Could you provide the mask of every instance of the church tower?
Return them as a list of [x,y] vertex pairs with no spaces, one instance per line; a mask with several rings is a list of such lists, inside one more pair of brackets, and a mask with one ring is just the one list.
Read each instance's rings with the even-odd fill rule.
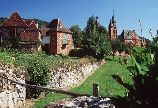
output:
[[110,40],[115,40],[117,37],[117,31],[116,22],[114,16],[114,12],[113,15],[111,19],[110,18],[110,22],[108,28],[109,32],[108,30],[109,34]]

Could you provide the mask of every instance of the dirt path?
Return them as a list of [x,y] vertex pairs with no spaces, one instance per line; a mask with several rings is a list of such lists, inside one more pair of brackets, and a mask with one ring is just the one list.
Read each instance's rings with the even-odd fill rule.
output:
[[32,108],[32,107],[35,103],[37,100],[38,99],[32,99],[34,98],[30,99],[27,99],[25,102],[25,108]]

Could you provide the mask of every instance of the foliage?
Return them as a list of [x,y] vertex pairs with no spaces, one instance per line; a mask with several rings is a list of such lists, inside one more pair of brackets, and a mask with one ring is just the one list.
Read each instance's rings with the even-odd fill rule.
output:
[[21,52],[17,50],[1,48],[0,51],[0,61],[5,63],[8,64],[12,64],[16,66],[17,67],[24,67],[24,68],[29,74],[29,81],[31,84],[40,85],[46,85],[50,78],[49,71],[49,69],[57,64],[63,60],[68,59],[62,56],[49,56],[41,52],[31,53],[33,54],[29,53]]
[[81,48],[75,48],[73,49],[72,49],[69,55],[69,56],[74,57],[84,57],[86,55],[85,51]]
[[84,42],[84,47],[85,51],[87,51],[89,55],[96,57],[98,59],[102,59],[109,54],[109,53],[111,49],[111,47],[110,42],[108,38],[108,34],[106,28],[103,26],[101,26],[94,16],[92,16],[88,19],[87,24],[87,25],[83,34],[84,36],[83,40]]
[[[8,64],[12,64],[14,62],[13,57],[9,56],[11,55],[9,54],[5,51],[2,52],[4,53],[0,53],[0,62],[2,62]],[[1,49],[1,51],[2,51],[2,50]]]
[[154,59],[152,59],[150,49],[136,48],[134,48],[133,52],[134,56],[132,56],[133,62],[132,62],[133,64],[127,66],[127,68],[130,72],[132,76],[133,80],[134,83],[132,84],[124,83],[126,82],[122,81],[120,76],[118,75],[113,75],[113,78],[119,83],[125,87],[129,92],[127,96],[130,100],[133,105],[131,106],[136,106],[140,108],[153,108],[158,107],[157,103],[158,97],[157,90],[158,92],[158,75],[157,71],[158,67],[158,46],[157,41],[158,41],[157,39],[153,41],[153,47],[155,55],[154,54]]
[[34,57],[33,60],[32,58],[28,64],[27,68],[26,69],[28,72],[30,77],[30,81],[34,84],[41,85],[46,85],[50,78],[49,71],[50,73],[49,68],[49,67],[47,63],[44,59],[45,58],[43,58],[39,56],[36,56],[38,57]]
[[73,40],[73,41],[75,48],[81,48],[83,46],[83,42],[81,41],[83,41],[83,37],[81,29],[78,25],[74,25],[70,27],[70,29],[73,34],[72,36]]
[[133,53],[132,51],[134,58],[135,56],[136,61],[142,66],[145,65],[143,66],[148,66],[152,64],[153,64],[153,59],[152,58],[153,54],[150,52],[152,51],[147,48],[139,47],[134,47],[133,49]]
[[120,49],[121,47],[121,41],[118,39],[114,40],[112,40],[111,43],[111,45],[113,53],[114,53]]
[[155,76],[151,76],[150,74],[151,70],[147,70],[147,71],[143,69],[144,68],[140,66],[137,62],[134,57],[132,57],[133,61],[133,65],[131,65],[127,66],[127,68],[130,72],[132,76],[133,80],[134,83],[132,84],[125,83],[125,81],[122,81],[121,77],[118,75],[113,75],[113,78],[119,83],[127,89],[128,89],[129,92],[127,96],[130,100],[132,104],[138,104],[136,105],[143,108],[146,107],[144,108],[148,107],[147,108],[153,107],[155,106],[154,102],[155,103],[157,99],[158,82],[157,78]]
[[119,51],[120,52],[125,51],[125,52],[130,54],[130,52],[132,48],[131,44],[129,43],[130,44],[126,44],[120,41],[122,40],[118,39],[115,39],[117,40],[112,40],[111,43],[113,53],[114,52]]
[[0,17],[0,24],[1,24],[8,18],[5,17]]
[[4,42],[2,47],[7,48],[15,48],[19,46],[19,40],[16,38],[10,38],[5,41]]

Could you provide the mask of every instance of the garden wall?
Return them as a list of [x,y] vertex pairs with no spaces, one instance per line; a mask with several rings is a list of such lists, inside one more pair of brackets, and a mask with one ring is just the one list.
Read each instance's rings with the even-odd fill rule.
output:
[[[25,87],[17,84],[13,83],[9,80],[8,79],[12,79],[11,80],[22,83],[25,83],[25,71],[22,69],[18,69],[12,66],[7,65],[0,63],[0,108],[20,108],[24,106],[25,98],[26,96],[26,92]],[[4,78],[1,77],[3,76]],[[9,78],[7,79],[5,78]]]
[[99,67],[100,63],[98,62],[90,62],[92,63],[80,64],[73,64],[73,65],[72,67],[69,63],[69,65],[65,65],[55,68],[53,68],[51,72],[52,78],[53,79],[49,82],[48,87],[57,88],[67,90],[74,86],[80,85],[86,78],[90,75]]

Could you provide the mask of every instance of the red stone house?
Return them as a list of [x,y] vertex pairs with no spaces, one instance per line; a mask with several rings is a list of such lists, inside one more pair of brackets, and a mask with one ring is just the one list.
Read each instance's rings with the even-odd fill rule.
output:
[[47,27],[43,28],[40,29],[42,37],[42,40],[44,45],[43,50],[47,52],[49,54],[61,54],[68,55],[73,47],[72,34],[70,30],[66,28],[62,22],[58,19],[55,19],[51,21]]
[[41,41],[41,37],[40,32],[38,28],[38,24],[33,20],[25,20],[21,18],[18,12],[14,12],[7,20],[3,22],[1,26],[0,24],[0,45],[3,46],[8,40],[19,39],[17,40],[21,43],[19,47],[26,50],[40,50],[39,44],[38,46],[38,41]]
[[21,46],[12,44],[14,45],[11,47],[16,48],[14,47],[21,49],[29,51],[41,50],[41,44],[40,46],[39,42],[42,41],[44,45],[43,47],[43,50],[47,52],[49,54],[61,54],[68,55],[73,47],[72,35],[71,31],[64,26],[62,22],[58,19],[56,19],[52,20],[48,26],[44,28],[38,28],[38,23],[37,23],[33,20],[25,20],[22,18],[20,16],[18,12],[14,12],[10,17],[0,25],[0,46],[2,46],[7,43],[8,40],[14,41],[12,40],[16,39],[19,41],[20,45]]
[[142,43],[140,42],[142,41],[140,37],[141,36],[138,36],[136,32],[134,31],[136,30],[130,31],[132,30],[123,30],[119,38],[122,39],[120,40],[126,44],[130,43],[134,46],[139,46],[140,47]]
[[110,20],[109,27],[108,25],[109,38],[111,41],[117,39],[121,39],[122,42],[126,44],[130,43],[135,46],[140,46],[138,47],[142,46],[146,46],[147,44],[147,39],[146,39],[143,37],[138,36],[136,32],[135,31],[127,30],[123,30],[121,34],[121,35],[118,36],[117,34],[117,30],[116,21],[114,15],[114,13],[112,17]]

